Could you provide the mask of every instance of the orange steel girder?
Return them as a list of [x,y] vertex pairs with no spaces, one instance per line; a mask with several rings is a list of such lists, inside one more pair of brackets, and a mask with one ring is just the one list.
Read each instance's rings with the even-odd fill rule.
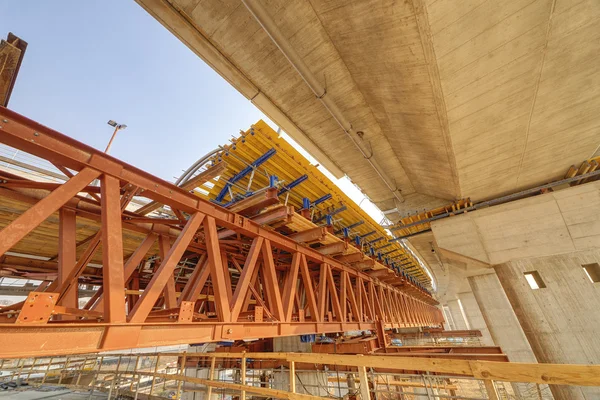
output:
[[[0,188],[0,195],[25,201],[32,206],[0,231],[0,257],[57,211],[61,222],[58,243],[58,277],[41,292],[32,292],[26,301],[0,309],[0,358],[80,353],[142,347],[356,330],[377,330],[413,326],[441,326],[443,318],[435,300],[411,287],[394,287],[239,215],[199,198],[184,190],[0,106],[0,142],[50,161],[61,169],[77,171],[68,181],[55,187],[38,201],[12,188]],[[125,214],[125,205],[135,196],[169,206],[179,218],[150,224],[151,216],[137,222],[135,213]],[[101,222],[101,230],[84,244],[85,249],[77,260],[73,218]],[[78,307],[73,297],[80,279],[85,273],[97,278],[98,291],[82,309]],[[123,256],[123,230],[146,234],[136,251],[125,260]],[[160,253],[150,273],[142,274],[141,267],[147,260],[150,248],[158,242]],[[184,258],[195,260],[193,271],[180,280],[174,273]],[[86,198],[77,196],[96,179],[100,180],[100,197]],[[100,247],[102,251],[102,268],[96,275],[86,266]]]

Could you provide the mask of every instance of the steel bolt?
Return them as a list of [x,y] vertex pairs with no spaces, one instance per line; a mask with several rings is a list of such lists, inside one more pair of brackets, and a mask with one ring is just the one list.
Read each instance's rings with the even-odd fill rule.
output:
[[227,334],[230,334],[234,331],[232,329],[228,329],[227,332]]
[[39,136],[39,133],[38,132],[34,132],[33,136],[34,135],[35,136]]
[[8,123],[8,120],[7,119],[3,119],[2,122],[4,123]]

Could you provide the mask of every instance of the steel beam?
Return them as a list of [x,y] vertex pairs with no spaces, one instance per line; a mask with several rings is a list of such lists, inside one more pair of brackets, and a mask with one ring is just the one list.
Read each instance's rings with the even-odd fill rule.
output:
[[[327,236],[327,229],[321,228],[286,237],[245,217],[203,200],[188,192],[1,107],[0,118],[5,121],[0,129],[0,141],[78,173],[36,202],[25,199],[24,204],[28,209],[0,231],[0,257],[36,229],[53,213],[64,208],[80,217],[100,222],[101,230],[87,242],[87,247],[72,269],[66,271],[46,288],[47,296],[57,296],[58,301],[65,301],[98,248],[102,247],[102,265],[95,279],[101,288],[85,308],[57,306],[35,320],[21,318],[24,303],[0,310],[0,357],[90,352],[171,344],[346,331],[397,328],[407,326],[440,326],[443,320],[434,300],[426,292],[407,282],[398,289],[330,257],[318,250],[340,250],[346,246],[312,248],[296,241],[308,242]],[[178,225],[152,224],[152,229],[122,219],[145,218],[140,214],[124,212],[124,206],[134,194],[178,211]],[[78,206],[88,204],[76,194],[99,176],[101,180],[100,214],[81,210]],[[123,256],[124,242],[130,229],[138,236],[137,248],[124,264]],[[158,239],[161,259],[152,258],[142,264]],[[70,242],[56,240],[65,246],[59,253],[67,256],[72,249]],[[290,211],[286,208],[267,218],[285,218]],[[78,316],[78,321],[58,321],[62,315]],[[71,223],[62,230],[63,236],[73,232]],[[33,299],[33,310],[43,309]],[[0,197],[14,193],[5,188]],[[175,283],[175,270],[182,271]],[[387,276],[400,279],[389,270]],[[15,202],[25,197],[18,193]],[[47,266],[48,261],[39,261],[40,265]],[[186,221],[183,212],[191,216]]]

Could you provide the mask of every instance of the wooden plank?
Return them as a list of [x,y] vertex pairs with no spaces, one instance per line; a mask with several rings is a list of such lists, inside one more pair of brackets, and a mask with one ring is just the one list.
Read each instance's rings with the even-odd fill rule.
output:
[[[241,360],[241,368],[240,377],[241,385],[244,386],[246,385],[246,380],[247,360],[245,356],[243,356]],[[246,400],[246,392],[245,388],[241,388],[241,396],[240,400]]]
[[485,386],[488,397],[489,400],[498,400],[500,399],[496,388],[493,381],[489,379],[484,379],[483,381]]
[[366,369],[364,366],[360,366],[359,368],[358,366],[358,372],[360,384],[360,389],[361,399],[364,400],[370,400],[370,391],[369,387],[367,374]]
[[239,201],[228,207],[229,210],[245,216],[250,216],[254,215],[259,211],[269,206],[279,203],[279,201],[276,188],[269,188],[264,192],[258,193]]
[[289,382],[290,382],[289,386],[289,390],[292,394],[296,392],[296,379],[295,366],[295,362],[291,361],[290,363],[289,361]]

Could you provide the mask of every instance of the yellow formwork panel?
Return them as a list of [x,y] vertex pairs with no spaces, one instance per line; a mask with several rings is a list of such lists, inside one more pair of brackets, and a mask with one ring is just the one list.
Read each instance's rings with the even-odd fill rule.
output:
[[[264,122],[260,120],[249,130],[232,139],[230,144],[223,146],[224,150],[214,157],[215,162],[221,159],[227,163],[227,169],[219,178],[202,187],[207,193],[195,192],[199,195],[213,201],[229,179],[273,147],[277,152],[257,169],[250,183],[250,175],[242,179],[232,190],[236,193],[242,193],[247,190],[254,191],[269,185],[269,175],[275,175],[286,185],[306,174],[309,178],[294,188],[289,196],[282,194],[279,201],[292,205],[299,211],[302,207],[302,198],[308,198],[312,201],[331,193],[332,198],[317,206],[323,215],[344,205],[347,209],[333,216],[335,229],[339,229],[343,226],[349,226],[362,220],[363,224],[353,229],[351,233],[361,235],[374,231],[377,233],[367,237],[367,241],[381,237],[385,239],[375,244],[376,249],[388,244],[389,236],[383,227],[376,222],[315,166],[310,164],[310,162]],[[395,251],[393,257],[405,256],[411,264],[402,267],[423,284],[430,285],[430,280],[417,260],[398,243],[392,242],[383,252]],[[230,201],[230,196],[226,195],[224,202]]]

